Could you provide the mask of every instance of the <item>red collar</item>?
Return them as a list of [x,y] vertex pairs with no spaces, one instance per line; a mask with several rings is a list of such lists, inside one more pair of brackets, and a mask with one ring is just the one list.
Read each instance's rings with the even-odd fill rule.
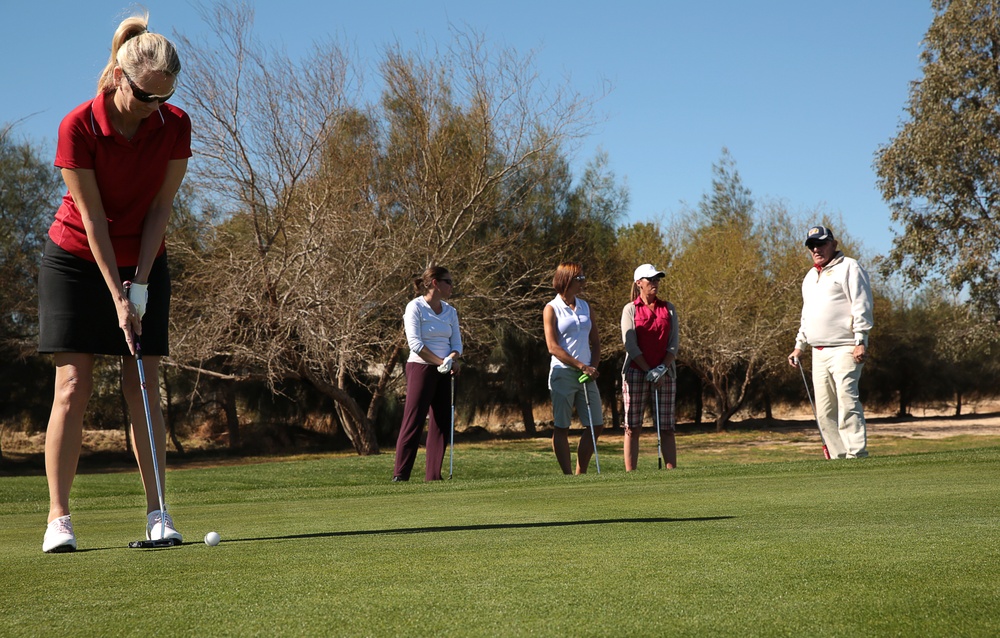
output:
[[[92,103],[92,109],[93,118],[100,130],[100,134],[107,137],[114,137],[116,132],[110,121],[107,104],[108,93],[97,96]],[[161,103],[159,109],[143,120],[131,141],[135,141],[142,138],[151,131],[163,126],[165,122],[162,110],[166,107]]]

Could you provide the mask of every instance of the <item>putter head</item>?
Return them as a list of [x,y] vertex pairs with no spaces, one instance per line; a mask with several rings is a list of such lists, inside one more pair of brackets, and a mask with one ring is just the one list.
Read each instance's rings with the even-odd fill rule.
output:
[[181,542],[175,539],[162,538],[164,539],[157,539],[133,541],[128,544],[128,548],[141,548],[145,549],[154,548],[167,548],[181,545]]

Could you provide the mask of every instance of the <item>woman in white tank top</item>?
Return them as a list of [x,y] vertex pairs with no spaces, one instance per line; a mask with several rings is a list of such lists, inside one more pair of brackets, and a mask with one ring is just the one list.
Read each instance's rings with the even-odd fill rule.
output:
[[[543,308],[543,319],[546,341],[551,358],[548,383],[553,403],[553,451],[564,474],[573,474],[568,436],[574,405],[585,429],[578,444],[576,474],[586,473],[590,458],[594,453],[594,442],[603,429],[603,418],[599,392],[595,380],[599,375],[597,368],[600,357],[600,343],[599,332],[594,326],[594,317],[589,304],[578,296],[585,286],[586,279],[579,263],[563,262],[557,267],[552,283],[558,295]],[[591,378],[585,383],[580,382],[581,374]],[[593,426],[593,435],[588,431]]]

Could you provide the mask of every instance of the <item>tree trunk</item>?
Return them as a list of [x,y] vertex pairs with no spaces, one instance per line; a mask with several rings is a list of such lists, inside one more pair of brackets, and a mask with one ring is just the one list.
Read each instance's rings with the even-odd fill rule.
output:
[[303,366],[301,372],[303,376],[321,392],[334,400],[337,405],[344,431],[357,453],[363,456],[381,454],[373,427],[356,401],[342,388],[334,385],[322,379],[309,370],[307,366]]
[[185,451],[181,442],[174,429],[172,428],[168,428],[167,433],[176,450],[179,454],[184,455]]
[[[133,454],[133,447],[131,437],[131,422],[127,402],[125,398],[123,390],[120,394],[120,404],[124,427],[125,451],[128,454]],[[124,373],[123,362],[120,362],[120,374],[123,378]]]
[[696,426],[702,425],[704,405],[704,388],[702,380],[700,377],[696,377],[697,381],[697,390],[695,394],[695,410],[694,421]]
[[222,404],[226,419],[227,432],[229,441],[229,448],[234,450],[241,447],[241,435],[237,409],[236,404],[236,395],[233,383],[223,382],[221,391],[222,397]]
[[172,390],[168,375],[167,368],[161,365],[159,373],[162,380],[162,384],[164,392],[165,408],[164,413],[165,425],[167,429],[173,437],[175,416],[173,408],[172,394]]
[[165,426],[166,432],[178,453],[182,455],[185,453],[184,449],[180,440],[176,433],[174,410],[172,408],[172,395],[167,370],[162,364],[159,369],[159,375],[162,380],[162,384],[164,391],[165,407],[164,412]]
[[720,410],[719,414],[716,419],[716,432],[720,433],[724,432],[731,418],[738,409],[731,406],[724,410]]
[[621,386],[621,374],[616,374],[612,384],[612,391],[611,412],[612,426],[615,430],[621,428],[622,422],[622,416],[620,408]]
[[730,416],[733,412],[730,408],[730,403],[728,389],[725,384],[726,378],[717,379],[710,376],[706,381],[714,400],[717,417],[715,419],[716,432],[723,432]]
[[961,391],[956,391],[956,406],[955,415],[956,417],[961,416],[962,412],[962,406],[963,404]]
[[518,402],[524,424],[525,430],[527,435],[533,437],[537,434],[537,430],[533,412],[533,406],[530,400],[525,400],[523,399]]
[[765,390],[764,395],[765,419],[768,421],[773,421],[773,408],[771,398],[769,392]]
[[716,396],[719,414],[716,420],[716,432],[723,432],[730,419],[741,407],[746,399],[748,389],[753,377],[754,365],[754,359],[747,364],[748,365],[737,396],[735,400],[731,400],[729,395],[728,378],[723,377],[716,383],[709,382]]
[[372,397],[366,416],[370,423],[376,423],[383,396],[397,365],[399,356],[402,346],[397,343],[391,350],[389,355],[384,364],[384,368]]
[[537,430],[533,410],[533,401],[530,399],[531,393],[526,386],[526,381],[529,378],[527,374],[518,375],[516,385],[518,392],[518,398],[517,403],[522,415],[525,431],[528,436],[535,437]]

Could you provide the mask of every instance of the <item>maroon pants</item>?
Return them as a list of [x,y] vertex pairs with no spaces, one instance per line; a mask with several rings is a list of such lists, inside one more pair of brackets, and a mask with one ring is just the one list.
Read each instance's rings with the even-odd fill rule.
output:
[[451,427],[451,375],[438,373],[435,366],[408,361],[405,368],[407,386],[403,419],[396,446],[394,476],[402,480],[409,480],[416,456],[425,419],[430,411],[426,444],[426,460],[425,481],[442,480],[441,469]]

